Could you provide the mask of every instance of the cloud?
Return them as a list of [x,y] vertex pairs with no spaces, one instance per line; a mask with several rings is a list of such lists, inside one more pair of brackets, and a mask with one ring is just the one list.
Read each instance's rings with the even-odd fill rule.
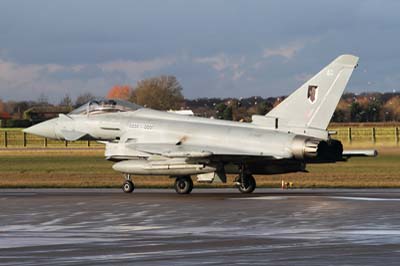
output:
[[194,63],[206,64],[211,66],[215,70],[219,73],[220,79],[224,79],[229,76],[231,80],[235,81],[241,78],[245,73],[244,67],[245,67],[246,58],[243,56],[238,57],[230,56],[222,53],[213,56],[203,57],[198,57],[193,59]]
[[245,72],[241,70],[236,70],[238,71],[234,71],[232,78],[234,81],[238,80],[243,76]]
[[3,84],[7,84],[12,88],[24,85],[30,82],[37,80],[40,76],[43,71],[48,71],[46,70],[54,68],[50,65],[38,65],[32,64],[24,65],[20,65],[13,62],[0,59],[0,82]]
[[[293,77],[299,73],[314,73],[327,62],[341,53],[353,53],[361,57],[360,66],[369,70],[364,75],[359,69],[355,71],[348,88],[354,90],[383,90],[397,86],[399,80],[396,76],[400,62],[399,35],[400,20],[398,16],[400,1],[389,0],[383,5],[377,0],[359,1],[280,1],[280,5],[273,1],[248,1],[244,9],[243,1],[194,1],[189,5],[183,5],[181,0],[159,1],[159,8],[154,8],[154,1],[144,1],[139,6],[133,1],[127,1],[122,5],[116,5],[111,1],[90,1],[62,1],[52,4],[42,1],[25,1],[31,3],[23,6],[17,1],[5,1],[0,10],[0,57],[1,61],[0,82],[1,97],[25,99],[34,98],[43,91],[62,97],[66,90],[88,90],[100,93],[116,83],[134,84],[136,80],[151,75],[166,73],[176,75],[184,87],[184,94],[191,97],[254,95],[270,96],[289,93],[288,87],[297,86],[302,77]],[[119,14],[120,19],[104,19],[111,14]],[[310,10],[324,10],[324,12],[313,12],[310,16]],[[245,56],[245,61],[241,62],[241,56]],[[90,8],[95,3],[96,9]],[[374,82],[368,85],[369,80]]]
[[59,64],[21,64],[0,58],[0,94],[9,99],[17,99],[21,100],[34,99],[41,93],[47,94],[50,99],[58,99],[63,94],[68,93],[72,96],[76,96],[81,93],[87,91],[91,92],[100,96],[105,94],[110,87],[118,83],[129,83],[131,84],[144,77],[145,73],[150,73],[161,69],[175,63],[177,59],[171,58],[157,58],[145,61],[121,60],[92,64],[63,65]]
[[267,58],[275,56],[280,56],[285,58],[288,60],[292,59],[299,51],[305,47],[306,43],[307,42],[303,42],[300,41],[296,42],[285,45],[275,48],[267,48],[263,50],[263,58]]
[[295,80],[301,82],[305,82],[313,77],[313,74],[305,73],[299,73],[301,74],[296,74],[294,77]]
[[193,60],[195,63],[208,64],[212,66],[215,70],[219,71],[219,72],[224,70],[229,67],[229,60],[225,54],[220,54],[218,55],[206,57],[202,57],[194,58],[194,60]]
[[121,72],[127,75],[128,77],[137,79],[142,77],[144,73],[161,69],[168,66],[173,64],[177,61],[176,58],[167,57],[165,58],[157,58],[145,61],[120,60],[114,61],[98,64],[99,67],[105,72]]

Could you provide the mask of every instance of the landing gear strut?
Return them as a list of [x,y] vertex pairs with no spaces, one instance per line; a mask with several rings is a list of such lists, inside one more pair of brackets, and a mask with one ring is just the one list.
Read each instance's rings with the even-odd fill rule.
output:
[[133,192],[135,187],[134,188],[134,184],[131,179],[131,175],[129,174],[125,174],[125,178],[126,180],[123,184],[122,188],[123,192],[127,193],[131,193]]
[[236,177],[235,182],[236,185],[239,191],[244,194],[248,194],[252,193],[255,189],[256,187],[256,183],[255,179],[250,173],[246,173],[244,169],[244,167],[242,167],[239,176]]
[[190,176],[180,176],[176,178],[174,186],[175,189],[178,194],[190,194],[193,188],[193,182]]

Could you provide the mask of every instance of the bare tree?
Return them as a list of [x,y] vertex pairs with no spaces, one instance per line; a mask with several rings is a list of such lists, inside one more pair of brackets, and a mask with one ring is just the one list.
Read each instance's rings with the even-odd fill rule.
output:
[[41,93],[38,98],[37,100],[38,104],[43,105],[48,105],[49,103],[48,97],[43,93]]
[[400,96],[398,95],[391,97],[385,104],[383,107],[383,116],[381,119],[381,121],[400,121]]
[[72,102],[71,96],[70,98],[69,94],[66,94],[62,100],[60,101],[59,105],[61,106],[65,106],[72,107],[73,103]]
[[79,95],[76,100],[75,103],[75,107],[78,107],[96,98],[93,94],[89,93],[84,93],[80,95]]
[[176,110],[180,108],[183,104],[184,98],[182,94],[182,87],[178,81],[175,76],[161,76],[143,80],[138,82],[133,94],[133,98],[132,100],[138,104],[151,108],[161,110],[167,110],[172,109]]
[[0,100],[0,113],[5,112],[5,109],[6,107],[3,101],[2,100],[1,98]]

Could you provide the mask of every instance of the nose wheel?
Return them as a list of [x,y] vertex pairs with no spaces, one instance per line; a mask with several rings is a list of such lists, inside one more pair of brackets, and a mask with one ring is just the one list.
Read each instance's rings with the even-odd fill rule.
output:
[[178,194],[190,194],[193,188],[193,182],[190,176],[181,176],[176,178],[174,186],[175,189]]
[[133,182],[132,182],[130,174],[126,174],[125,177],[126,181],[123,184],[122,188],[123,192],[127,193],[131,193],[133,192],[135,187]]

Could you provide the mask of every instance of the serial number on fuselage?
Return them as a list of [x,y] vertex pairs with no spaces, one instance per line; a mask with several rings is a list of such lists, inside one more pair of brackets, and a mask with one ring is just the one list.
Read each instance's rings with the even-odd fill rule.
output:
[[141,129],[150,130],[154,128],[153,124],[147,123],[141,123],[133,122],[129,122],[128,127],[130,128]]

